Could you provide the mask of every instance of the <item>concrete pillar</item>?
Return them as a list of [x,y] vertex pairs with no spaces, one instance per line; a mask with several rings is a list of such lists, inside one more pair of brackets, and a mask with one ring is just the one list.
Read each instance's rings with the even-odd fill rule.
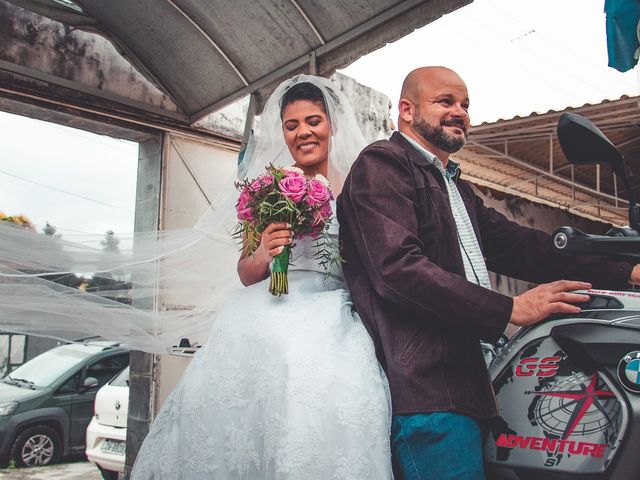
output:
[[[129,478],[131,470],[140,447],[148,432],[154,413],[153,401],[154,397],[154,373],[156,361],[155,355],[132,350],[130,360],[129,407],[127,425],[127,438],[125,466],[125,478]],[[162,135],[160,134],[150,140],[140,144],[139,149],[136,201],[135,231],[158,230],[161,195],[162,159],[163,148]],[[151,308],[153,305],[138,305],[143,308]]]

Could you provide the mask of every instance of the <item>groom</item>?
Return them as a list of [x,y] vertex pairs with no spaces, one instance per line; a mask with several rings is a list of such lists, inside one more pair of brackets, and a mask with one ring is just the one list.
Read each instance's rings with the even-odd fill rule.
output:
[[[550,237],[543,232],[523,227],[484,205],[469,183],[461,179],[458,165],[448,157],[465,145],[469,128],[469,98],[465,82],[454,72],[444,67],[425,67],[412,71],[404,81],[399,104],[399,130],[388,140],[377,142],[365,148],[353,166],[337,203],[343,249],[345,277],[356,307],[373,338],[380,362],[387,373],[391,390],[393,410],[391,443],[396,479],[483,479],[481,421],[497,415],[496,404],[479,341],[496,341],[509,322],[519,326],[531,325],[554,313],[579,313],[579,308],[572,304],[589,298],[569,291],[590,288],[592,284],[565,280],[546,283],[561,277],[590,281],[595,287],[621,288],[640,281],[640,267],[595,257],[563,257],[552,250]],[[491,291],[487,269],[542,285],[513,298]]]

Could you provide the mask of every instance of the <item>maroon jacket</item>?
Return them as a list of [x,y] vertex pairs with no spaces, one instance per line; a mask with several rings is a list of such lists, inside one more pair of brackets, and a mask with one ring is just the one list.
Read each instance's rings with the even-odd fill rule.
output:
[[[452,411],[480,418],[493,417],[498,411],[478,340],[495,341],[506,328],[512,309],[512,298],[467,282],[445,184],[440,173],[397,132],[388,140],[376,142],[363,150],[346,179],[337,207],[344,262],[344,274],[356,308],[373,338],[379,359],[389,378],[394,415],[436,411]],[[457,185],[468,212],[489,270],[531,282],[542,283],[562,278],[589,281],[597,288],[626,288],[632,268],[628,263],[607,261],[601,257],[567,257],[554,252],[549,234],[518,225],[484,204],[468,183],[458,179]]]

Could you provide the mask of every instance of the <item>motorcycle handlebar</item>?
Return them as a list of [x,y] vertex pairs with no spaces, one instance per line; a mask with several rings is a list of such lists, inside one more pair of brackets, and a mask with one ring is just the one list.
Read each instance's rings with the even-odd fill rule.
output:
[[633,261],[637,262],[640,257],[640,236],[637,231],[629,229],[617,228],[612,229],[605,235],[592,235],[586,234],[574,228],[565,226],[555,230],[552,236],[554,247],[558,252],[565,254],[598,255]]

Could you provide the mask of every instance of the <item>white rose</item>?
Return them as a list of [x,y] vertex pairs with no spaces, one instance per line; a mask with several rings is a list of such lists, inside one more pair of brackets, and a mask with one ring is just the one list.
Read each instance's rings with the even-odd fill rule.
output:
[[329,183],[328,179],[321,174],[316,174],[315,177],[315,179],[319,181],[327,187],[329,187],[330,183]]
[[284,167],[284,170],[297,173],[301,175],[304,175],[304,171],[301,169],[297,167],[293,166]]

